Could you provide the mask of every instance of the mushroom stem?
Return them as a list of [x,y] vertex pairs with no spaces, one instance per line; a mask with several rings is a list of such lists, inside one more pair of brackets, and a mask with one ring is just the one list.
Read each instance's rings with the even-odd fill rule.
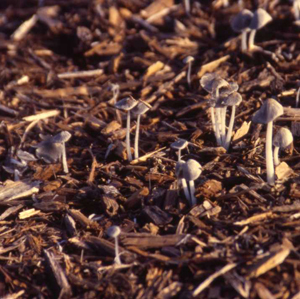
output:
[[126,144],[128,159],[128,161],[132,161],[131,149],[130,144],[130,111],[128,111],[127,114],[127,120],[126,137]]
[[221,135],[220,137],[221,127],[220,119],[221,117],[220,112],[220,108],[216,108],[215,111],[216,109],[216,121],[215,119],[216,125],[216,135],[217,143],[220,147],[221,143],[222,145],[221,140]]
[[243,52],[246,52],[247,50],[247,32],[245,29],[242,33],[241,47]]
[[182,177],[181,182],[184,192],[185,196],[188,201],[191,202],[191,200],[187,184],[186,179],[183,179]]
[[226,114],[227,108],[226,106],[222,108],[221,109],[221,130],[222,132],[221,137],[221,141],[223,146],[225,145],[226,135]]
[[140,121],[140,115],[137,116],[136,132],[135,136],[134,151],[134,155],[135,159],[138,159],[139,157],[138,145],[139,137]]
[[229,148],[232,135],[233,128],[235,117],[236,106],[234,106],[236,105],[232,106],[232,108],[230,120],[228,129],[225,143],[224,147],[227,151],[228,149]]
[[192,206],[196,205],[197,201],[195,195],[195,188],[194,181],[192,180],[190,182],[189,180],[190,194],[191,201],[190,199],[191,206]]
[[178,161],[182,160],[181,159],[181,149],[178,149]]
[[14,169],[14,181],[19,181],[19,171],[16,169]]
[[274,185],[275,183],[274,164],[273,160],[272,143],[272,137],[273,121],[269,121],[267,125],[266,140],[265,155],[266,153],[266,165],[267,177],[267,181],[270,185]]
[[274,165],[277,166],[280,164],[279,155],[279,147],[275,146],[274,149]]
[[118,240],[118,236],[116,236],[115,239],[115,260],[116,264],[120,265],[122,264],[120,258],[119,247]]
[[67,173],[69,172],[68,169],[66,154],[66,150],[65,143],[64,141],[62,144],[62,164],[64,173],[68,174]]
[[300,96],[300,87],[299,87],[297,92],[296,99],[296,108],[298,108]]
[[254,41],[256,33],[256,30],[251,30],[249,37],[248,46],[250,51],[251,50],[254,48]]
[[190,88],[191,85],[191,62],[189,62],[188,65],[187,80],[187,82]]
[[184,0],[184,5],[186,13],[187,14],[191,13],[190,12],[190,0]]
[[211,114],[211,118],[213,130],[216,138],[217,140],[218,143],[218,139],[221,137],[219,135],[218,137],[216,126],[215,114],[215,110],[214,107],[211,107],[210,110]]

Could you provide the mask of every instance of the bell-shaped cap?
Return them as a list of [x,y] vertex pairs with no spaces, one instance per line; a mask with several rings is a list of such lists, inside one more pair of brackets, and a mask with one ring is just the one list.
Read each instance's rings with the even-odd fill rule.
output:
[[253,13],[249,10],[248,9],[244,9],[241,11],[232,19],[231,24],[231,28],[236,32],[241,32],[245,30],[249,30],[249,27],[253,17]]
[[61,143],[54,143],[52,139],[53,138],[49,138],[45,140],[44,140],[35,147],[37,147],[36,152],[36,156],[41,159],[42,159],[47,163],[51,164],[52,163],[57,163],[61,157],[62,155],[62,149],[63,147]]
[[114,238],[118,237],[120,235],[121,231],[120,227],[118,226],[112,226],[108,228],[106,232],[109,237]]
[[220,76],[214,73],[206,73],[206,74],[202,76],[200,80],[200,84],[207,92],[212,93],[213,91],[213,86],[214,82],[216,79],[220,79]]
[[218,99],[217,104],[218,107],[233,106],[238,106],[242,101],[242,96],[236,91],[226,96],[223,96]]
[[176,150],[181,150],[187,147],[188,143],[188,141],[183,139],[180,139],[179,137],[179,139],[171,144],[171,148],[175,149]]
[[184,178],[183,175],[183,167],[186,163],[185,161],[181,160],[177,162],[176,165],[175,170],[175,174],[178,179],[180,179]]
[[224,84],[224,85],[220,87],[219,92],[219,96],[221,97],[225,97],[237,91],[239,87],[237,83],[236,82],[232,82],[228,83],[228,82],[224,80],[227,84],[228,85]]
[[152,106],[146,102],[144,101],[139,101],[138,103],[131,111],[132,114],[138,116],[136,115],[141,115],[146,113]]
[[258,8],[253,15],[253,17],[252,19],[249,27],[253,30],[257,30],[263,27],[272,20],[272,19],[271,15],[267,13],[264,9],[260,8]]
[[194,57],[192,56],[188,56],[184,58],[183,61],[183,62],[187,64],[188,63],[190,63],[194,61]]
[[115,107],[120,110],[127,112],[134,108],[138,103],[139,102],[132,97],[127,97],[122,99],[115,104]]
[[293,141],[293,136],[290,130],[286,128],[280,128],[275,135],[273,139],[273,145],[282,149],[284,149],[288,147]]
[[184,177],[187,181],[191,181],[195,180],[199,177],[202,172],[202,166],[197,161],[193,159],[189,159],[182,167],[183,171],[183,179]]
[[72,135],[67,131],[63,131],[61,132],[56,135],[52,137],[52,141],[55,143],[61,143],[66,142],[70,139]]
[[252,120],[256,123],[266,124],[274,120],[283,114],[283,108],[281,104],[275,100],[271,98],[268,98],[261,107],[254,115]]

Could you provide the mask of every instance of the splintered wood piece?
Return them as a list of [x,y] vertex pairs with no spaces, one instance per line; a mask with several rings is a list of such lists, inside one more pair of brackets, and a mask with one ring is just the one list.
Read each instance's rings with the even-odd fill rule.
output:
[[0,105],[0,110],[6,113],[11,115],[16,116],[18,115],[18,112],[1,104]]
[[22,296],[25,292],[25,290],[22,290],[16,293],[9,294],[2,297],[0,298],[5,299],[16,299]]
[[70,215],[66,214],[66,216],[64,218],[64,223],[65,221],[66,228],[70,236],[74,236],[76,233],[76,223],[75,221]]
[[148,196],[149,194],[149,189],[147,187],[143,187],[135,192],[128,198],[124,204],[127,209],[130,209],[134,207],[139,204],[141,200],[144,196]]
[[294,173],[293,169],[290,168],[287,163],[283,162],[281,162],[277,167],[276,165],[275,172],[276,175],[278,180],[284,181],[288,180],[290,176]]
[[228,264],[210,276],[195,289],[192,295],[195,297],[200,294],[203,290],[209,286],[214,280],[220,276],[221,276],[228,272],[237,266],[237,264],[233,263],[229,264]]
[[183,285],[181,282],[175,281],[171,283],[166,287],[161,290],[156,297],[158,299],[167,299],[174,298],[181,290]]
[[3,187],[0,187],[0,202],[7,202],[11,201],[15,199],[31,196],[31,195],[39,192],[39,188],[40,182],[38,181],[29,182],[27,181],[15,181],[17,182],[10,181],[6,181]]
[[131,165],[139,164],[138,163],[147,161],[147,159],[151,157],[159,152],[160,152],[166,149],[166,147],[162,147],[164,148],[161,148],[155,151],[149,153],[130,162]]
[[243,277],[239,275],[238,275],[236,271],[231,271],[233,272],[229,272],[224,275],[225,278],[240,295],[245,298],[249,298],[250,291],[251,287],[251,282]]
[[145,81],[151,76],[156,73],[160,70],[163,69],[164,65],[165,64],[160,61],[158,61],[156,62],[150,66],[148,68],[146,71],[145,76],[144,74],[143,80]]
[[258,282],[256,283],[255,283],[254,287],[258,295],[261,299],[275,299],[275,295],[274,297],[272,294],[262,283]]
[[72,209],[71,209],[67,211],[70,215],[72,217],[77,221],[79,222],[81,226],[85,228],[89,227],[96,228],[99,226],[97,222],[93,221],[88,218],[78,210]]
[[23,117],[23,120],[30,122],[46,119],[52,117],[57,116],[61,113],[60,112],[59,110],[49,110],[51,111],[47,111],[39,113],[34,115]]
[[158,206],[147,206],[143,209],[142,213],[146,218],[150,220],[155,224],[159,226],[160,225],[165,225],[169,223],[173,220],[173,217],[168,214],[160,209]]
[[35,210],[33,207],[32,209],[30,209],[23,211],[19,213],[19,219],[22,219],[20,220],[24,219],[29,218],[33,216],[37,215],[41,212],[39,210]]
[[266,219],[273,217],[274,215],[272,211],[270,211],[256,215],[253,216],[244,220],[235,222],[234,224],[240,226],[242,226],[259,222]]
[[198,78],[201,78],[204,74],[208,72],[212,72],[217,68],[218,68],[220,64],[226,61],[230,58],[230,55],[227,55],[225,56],[213,61],[201,66],[201,67],[197,74]]
[[68,72],[57,74],[57,77],[61,79],[65,79],[80,78],[93,77],[100,76],[103,74],[103,70],[101,69],[96,69],[96,70],[78,71],[72,72]]
[[300,122],[292,122],[291,129],[293,136],[295,136],[299,137],[300,135]]
[[205,102],[199,102],[201,103],[192,104],[194,105],[189,105],[186,107],[185,107],[177,112],[176,117],[181,117],[186,114],[199,109],[204,109],[208,104]]
[[11,207],[5,210],[0,216],[0,221],[1,221],[16,213],[25,206],[21,204],[20,205],[14,206]]
[[251,122],[251,121],[248,122],[244,121],[241,127],[237,130],[232,139],[233,142],[243,138],[246,134],[248,134],[250,128]]
[[52,288],[57,298],[68,298],[72,296],[72,291],[68,281],[65,273],[61,266],[58,263],[55,258],[55,255],[51,252],[45,249],[44,250],[45,260],[48,267],[49,267],[49,271],[52,277],[53,277],[54,287]]
[[202,153],[210,154],[215,155],[221,155],[226,153],[226,149],[221,146],[219,147],[206,147],[200,150],[199,152]]
[[14,32],[11,36],[11,39],[15,41],[19,41],[23,39],[31,29],[36,24],[38,20],[38,17],[35,13],[31,18],[22,23]]

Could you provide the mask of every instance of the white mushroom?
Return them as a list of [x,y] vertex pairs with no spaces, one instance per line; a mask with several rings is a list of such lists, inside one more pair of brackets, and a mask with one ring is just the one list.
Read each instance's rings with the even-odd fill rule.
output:
[[279,157],[279,151],[280,149],[284,150],[285,149],[291,145],[293,141],[293,136],[290,130],[286,128],[280,128],[275,135],[273,140],[274,150],[274,165],[277,166],[280,164]]
[[187,147],[188,145],[188,141],[179,138],[179,139],[171,144],[171,148],[176,149],[174,150],[178,150],[178,161],[182,160],[181,159],[181,150]]
[[188,64],[187,80],[189,86],[191,86],[191,70],[192,62],[194,61],[194,57],[190,56],[188,56],[182,61],[186,64]]
[[181,160],[180,160],[176,163],[175,172],[178,182],[178,188],[182,185],[186,199],[190,202],[191,202],[190,194],[188,188],[186,180],[184,177],[183,172],[183,168],[186,163],[185,161]]
[[120,227],[118,226],[112,226],[108,228],[107,233],[108,236],[114,238],[115,240],[115,260],[116,264],[121,265],[122,263],[120,259],[119,247],[118,240],[118,236],[120,235],[121,231]]

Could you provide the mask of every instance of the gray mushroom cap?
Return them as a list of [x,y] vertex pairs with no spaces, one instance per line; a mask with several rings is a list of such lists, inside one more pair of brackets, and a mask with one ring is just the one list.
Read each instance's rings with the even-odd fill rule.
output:
[[194,57],[192,56],[188,56],[184,58],[183,60],[184,64],[185,62],[186,64],[194,61]]
[[119,236],[121,232],[121,230],[119,226],[112,226],[108,228],[106,232],[109,237],[115,238]]
[[293,141],[293,136],[290,130],[286,128],[280,128],[275,135],[273,141],[273,145],[282,149],[286,149]]
[[139,102],[132,97],[127,97],[122,99],[115,104],[115,107],[120,110],[127,112],[134,108],[138,103]]
[[52,137],[52,141],[55,143],[61,143],[66,142],[70,139],[72,135],[67,131],[63,131],[61,132],[56,135]]
[[187,181],[191,181],[195,180],[199,177],[202,172],[202,167],[200,163],[193,159],[189,159],[182,167],[183,171],[183,176]]
[[271,15],[267,13],[264,9],[260,8],[258,8],[253,15],[253,17],[252,19],[249,27],[253,30],[257,30],[263,27],[272,20],[272,19]]
[[175,174],[178,179],[180,179],[184,178],[183,173],[183,167],[186,163],[185,161],[181,160],[177,162],[176,165],[175,170]]
[[137,105],[133,108],[132,108],[131,112],[132,114],[138,116],[136,115],[141,115],[146,113],[152,106],[146,102],[142,101],[139,101]]
[[281,104],[275,100],[271,98],[268,98],[261,107],[254,115],[252,120],[256,123],[266,124],[275,119],[283,114],[283,108]]
[[228,85],[224,84],[224,85],[220,87],[219,92],[219,96],[221,97],[225,97],[237,91],[239,87],[237,83],[235,82],[230,82],[229,84],[227,81],[223,80],[228,83],[227,84]]
[[213,85],[215,80],[220,79],[221,79],[220,76],[214,73],[208,73],[204,75],[203,75],[200,80],[200,84],[207,92],[212,93],[213,91]]
[[62,155],[62,149],[63,147],[61,143],[55,143],[53,142],[51,137],[43,141],[39,144],[37,145],[36,154],[37,157],[44,160],[46,163],[50,163],[49,164],[58,162]]
[[253,13],[249,10],[248,9],[244,9],[241,11],[232,19],[231,24],[231,28],[236,32],[241,32],[245,30],[250,30],[249,27],[253,17]]
[[216,105],[219,107],[232,106],[238,106],[242,101],[242,97],[239,92],[234,91],[234,92],[228,95],[220,97],[218,100]]
[[178,140],[174,142],[171,144],[171,148],[178,150],[181,150],[187,147],[188,143],[188,141],[183,139],[178,139]]

